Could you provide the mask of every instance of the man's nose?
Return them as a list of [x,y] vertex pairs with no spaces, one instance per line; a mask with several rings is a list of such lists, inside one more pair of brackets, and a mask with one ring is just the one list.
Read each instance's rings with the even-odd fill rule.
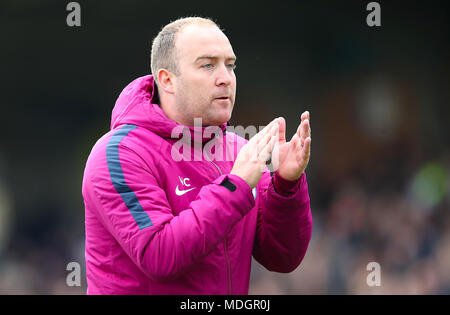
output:
[[218,70],[217,74],[216,83],[217,86],[223,85],[227,86],[230,85],[233,79],[233,75],[232,70],[231,70],[225,66],[227,65],[221,65]]

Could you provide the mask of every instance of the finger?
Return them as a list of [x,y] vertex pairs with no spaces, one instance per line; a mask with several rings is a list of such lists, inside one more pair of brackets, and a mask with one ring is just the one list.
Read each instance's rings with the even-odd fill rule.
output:
[[308,136],[311,136],[311,125],[310,114],[311,113],[307,112],[307,116],[306,120],[308,120],[308,126],[309,130],[308,132]]
[[271,136],[278,136],[279,130],[279,124],[276,122],[274,122],[257,141],[258,143],[262,142],[262,145],[264,145],[269,141]]
[[301,146],[299,137],[297,133],[296,132],[292,138],[291,137],[291,142],[290,140],[292,147],[293,145],[294,152],[296,152],[300,150]]
[[272,136],[271,140],[269,142],[266,147],[266,152],[270,155],[272,154],[278,139],[278,137],[276,136]]
[[256,142],[260,141],[261,137],[262,139],[266,133],[270,132],[270,131],[274,124],[276,124],[279,118],[276,118],[273,120],[266,126],[253,137],[251,138],[249,142],[252,141],[252,142]]
[[294,136],[296,136],[296,138],[298,138],[299,145],[302,146],[303,146],[303,138],[302,140],[303,135],[303,131],[302,131],[304,127],[304,121],[302,121],[298,127],[296,132]]
[[301,117],[301,121],[306,120],[304,119],[309,119],[308,116],[309,118],[309,113],[310,112],[306,111],[302,113]]
[[279,130],[279,140],[282,144],[283,143],[286,141],[286,123],[284,118],[283,117],[279,117],[278,122]]
[[264,147],[260,153],[258,157],[258,161],[261,163],[260,166],[260,171],[263,172],[266,166],[267,161],[270,159],[277,140],[278,139],[277,136],[271,136],[270,140]]
[[284,118],[281,117],[278,117],[274,119],[265,127],[262,129],[265,130],[266,132],[274,125],[279,124],[279,121]]
[[303,153],[303,162],[307,162],[306,163],[309,161],[311,148],[311,141],[312,141],[310,137],[307,137],[304,142]]
[[274,148],[277,138],[276,136],[271,136],[271,137],[268,143],[264,146],[259,155],[259,160],[263,162],[266,162],[270,157]]
[[273,125],[268,131],[267,133],[263,135],[263,136],[258,143],[258,147],[262,149],[270,140],[273,135],[274,135],[276,127],[276,125]]
[[310,132],[309,121],[310,120],[306,119],[301,123],[300,130],[300,132],[299,136],[301,141],[302,147],[305,139],[310,136]]
[[301,130],[303,122],[304,121],[302,121],[297,128],[296,133],[299,138],[301,135]]
[[261,153],[269,142],[270,142],[272,136],[274,135],[271,133],[265,133],[267,134],[263,135],[261,139],[256,143],[254,148],[252,150],[252,160],[255,159],[259,159],[259,157]]
[[248,143],[248,145],[252,145],[257,144],[260,140],[267,132],[268,128],[266,128],[270,125],[268,125],[258,132],[252,137],[250,139]]

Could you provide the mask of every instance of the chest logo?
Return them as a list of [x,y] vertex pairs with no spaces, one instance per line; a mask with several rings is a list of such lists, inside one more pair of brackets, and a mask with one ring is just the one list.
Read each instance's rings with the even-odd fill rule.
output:
[[[181,189],[180,190],[179,185],[177,185],[175,191],[175,192],[177,196],[181,196],[192,190],[196,189],[196,187],[191,188],[187,189]],[[192,185],[188,182],[191,180],[188,178],[183,178],[179,176],[179,179],[183,187],[189,187]]]

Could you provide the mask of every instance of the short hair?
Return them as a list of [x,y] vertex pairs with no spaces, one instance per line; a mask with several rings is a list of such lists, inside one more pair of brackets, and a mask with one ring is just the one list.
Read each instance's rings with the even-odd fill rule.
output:
[[184,18],[180,18],[164,26],[154,39],[153,39],[151,51],[151,71],[154,77],[155,82],[158,83],[157,73],[159,69],[166,69],[178,75],[179,75],[179,71],[177,61],[175,54],[175,42],[177,33],[185,27],[192,24],[209,24],[221,28],[212,19],[200,17],[186,17]]

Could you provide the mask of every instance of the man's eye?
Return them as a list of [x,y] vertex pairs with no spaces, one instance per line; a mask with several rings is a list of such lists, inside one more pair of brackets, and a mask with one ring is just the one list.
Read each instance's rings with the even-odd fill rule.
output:
[[236,64],[228,64],[227,67],[234,70],[236,68]]
[[201,67],[208,69],[209,69],[213,67],[213,65],[211,64],[206,64]]

